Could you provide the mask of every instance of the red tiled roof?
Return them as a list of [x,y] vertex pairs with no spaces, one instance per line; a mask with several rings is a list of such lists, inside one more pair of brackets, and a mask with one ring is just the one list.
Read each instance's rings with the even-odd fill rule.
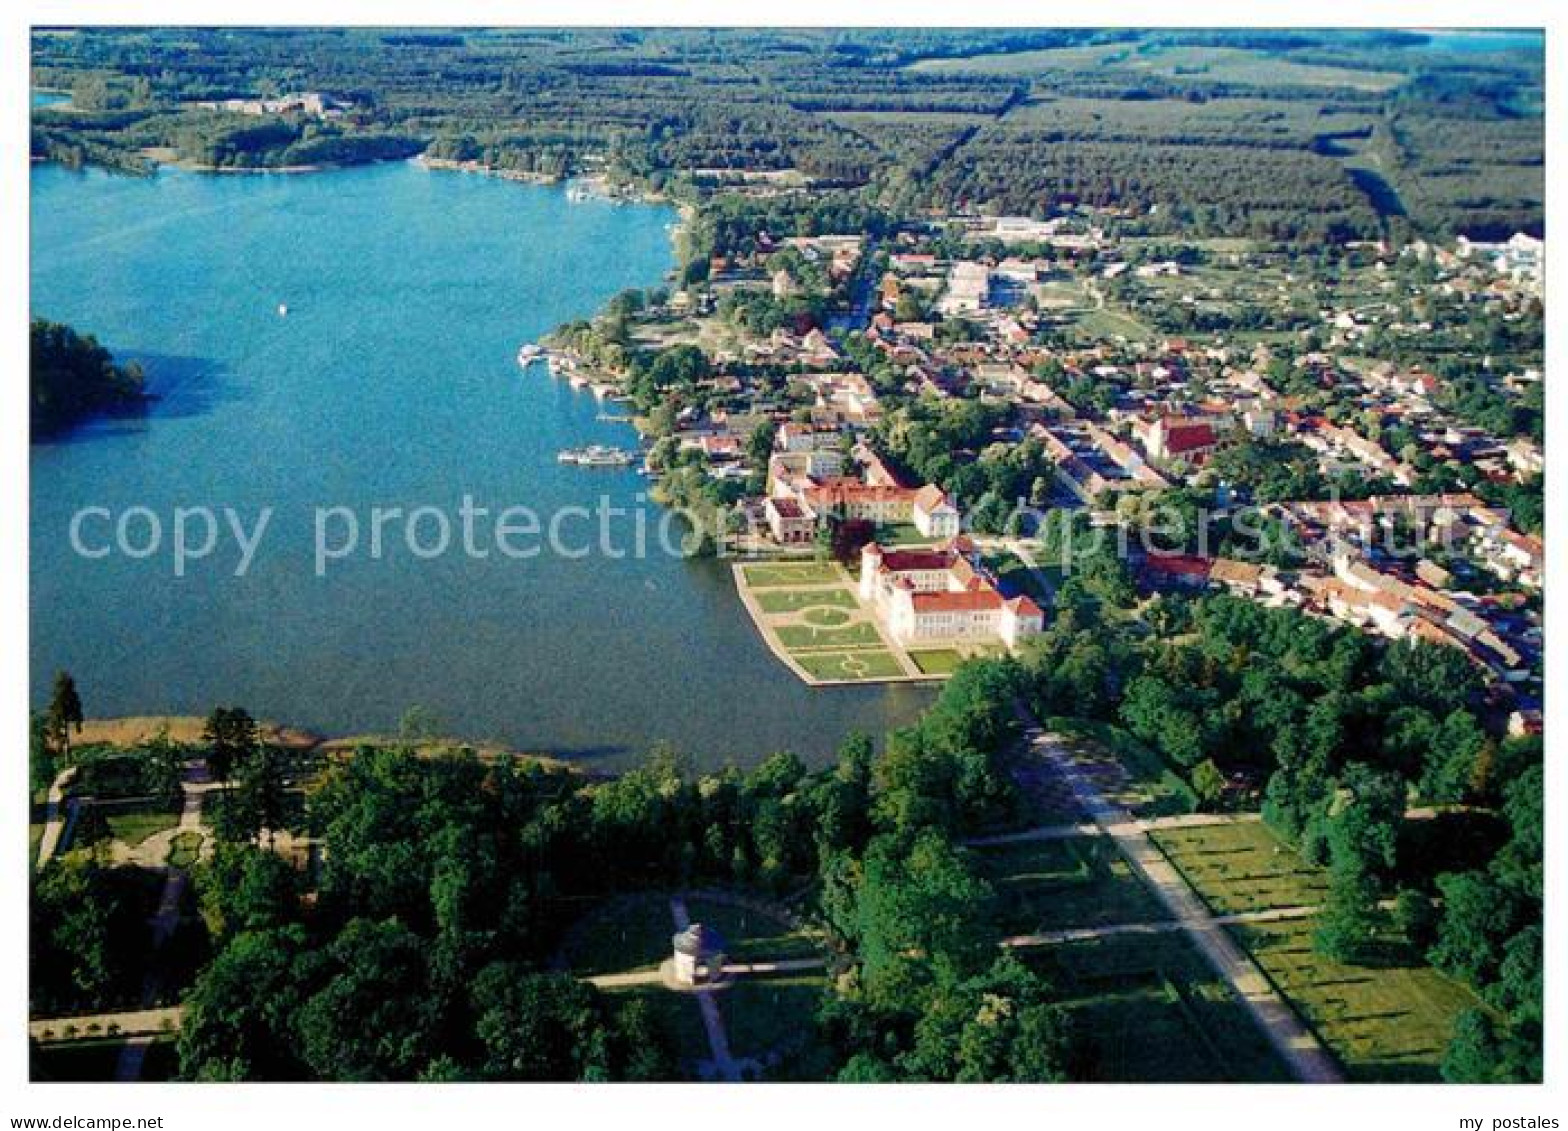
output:
[[1000,595],[994,590],[987,588],[957,592],[940,592],[916,593],[911,598],[916,612],[966,612],[987,611],[1000,608],[1004,602]]
[[1167,433],[1164,450],[1172,454],[1192,451],[1214,446],[1216,439],[1213,427],[1209,423],[1186,424],[1167,424]]
[[1207,578],[1212,564],[1210,559],[1189,555],[1151,555],[1145,561],[1145,568],[1152,572],[1178,576]]

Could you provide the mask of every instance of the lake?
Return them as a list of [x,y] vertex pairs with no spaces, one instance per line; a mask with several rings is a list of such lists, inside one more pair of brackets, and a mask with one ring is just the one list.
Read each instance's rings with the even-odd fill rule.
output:
[[[98,421],[31,447],[32,700],[41,703],[57,667],[75,674],[90,715],[205,713],[220,702],[333,735],[391,730],[409,706],[426,707],[451,733],[623,768],[663,741],[707,764],[751,763],[780,748],[820,763],[851,728],[877,733],[910,720],[931,698],[920,688],[807,689],[763,648],[735,596],[727,564],[655,555],[515,558],[454,552],[421,559],[399,526],[387,526],[379,560],[361,547],[317,575],[316,510],[341,507],[367,527],[371,507],[437,507],[455,522],[465,496],[491,513],[521,505],[545,517],[571,505],[638,508],[647,484],[634,471],[562,467],[557,450],[585,443],[634,444],[628,425],[602,421],[594,397],[515,363],[516,348],[568,319],[590,316],[621,288],[658,285],[671,264],[670,208],[569,201],[561,190],[400,163],[310,175],[206,175],[169,170],[145,179],[35,165],[32,174],[32,312],[94,334],[122,360],[139,360],[158,399],[146,418]],[[175,508],[231,508],[249,530],[268,506],[273,514],[244,577],[234,577],[241,553],[223,525],[215,550],[176,577],[168,546]],[[102,507],[82,529],[85,548],[108,548],[114,519],[139,506],[161,519],[163,547],[148,557],[84,558],[70,546],[71,519],[85,506]],[[138,547],[150,529],[140,511],[127,527]]]

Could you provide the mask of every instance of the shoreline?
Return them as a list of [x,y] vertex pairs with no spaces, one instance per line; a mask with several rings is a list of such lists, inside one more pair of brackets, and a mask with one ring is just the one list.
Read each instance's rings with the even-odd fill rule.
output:
[[[494,741],[470,741],[454,736],[434,736],[410,740],[395,735],[356,733],[332,735],[267,719],[256,719],[260,741],[283,749],[303,753],[315,752],[330,756],[351,753],[363,746],[409,745],[420,757],[468,749],[484,761],[508,758],[526,761],[546,768],[566,770],[589,777],[611,777],[603,771],[591,771],[569,760],[544,753],[520,751]],[[120,747],[134,747],[165,734],[172,741],[185,744],[200,744],[207,720],[203,716],[175,714],[151,714],[87,718],[72,737],[74,747],[102,744]]]

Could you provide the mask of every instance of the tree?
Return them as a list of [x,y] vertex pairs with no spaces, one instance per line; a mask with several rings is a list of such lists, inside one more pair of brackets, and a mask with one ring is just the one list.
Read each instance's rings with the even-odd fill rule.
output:
[[293,924],[287,927],[237,933],[217,954],[187,993],[178,1046],[182,1078],[189,1080],[289,1080],[305,1078],[306,1069],[297,1056],[294,1020],[301,998],[301,965],[307,948],[304,928]]
[[48,733],[54,750],[61,761],[70,762],[70,735],[72,726],[79,734],[83,723],[83,706],[73,679],[66,671],[57,671],[54,679],[50,702],[46,713]]
[[35,711],[30,715],[29,736],[29,774],[30,788],[36,793],[44,793],[49,789],[58,773],[59,769],[52,742],[48,717],[45,712]]
[[435,1054],[436,1003],[426,991],[426,942],[393,919],[379,922],[358,918],[351,920],[325,950],[326,983],[303,1002],[295,1016],[301,1056],[316,1078],[342,1081],[412,1080]]
[[1210,810],[1217,808],[1224,795],[1226,784],[1225,776],[1212,759],[1206,759],[1193,768],[1190,777],[1190,783],[1202,809]]
[[995,960],[987,970],[936,996],[916,1024],[914,1047],[901,1064],[912,1078],[964,1082],[1060,1082],[1066,1079],[1073,1041],[1067,1016],[1051,1001],[1051,987],[1008,953]]
[[243,708],[218,707],[209,715],[202,738],[208,744],[207,763],[214,777],[225,784],[230,782],[236,769],[247,761],[257,746],[258,734],[255,722]]
[[954,983],[983,969],[993,951],[993,892],[973,871],[964,852],[934,830],[927,829],[910,841],[886,834],[873,840],[867,850],[863,881],[858,885],[855,928],[867,998],[882,1008],[899,1009],[919,1006],[933,987]]
[[270,744],[255,744],[239,764],[234,791],[224,800],[234,811],[229,831],[242,833],[246,838],[257,838],[265,831],[270,844],[275,838],[276,832],[285,825],[288,801],[284,773],[285,753]]
[[1441,874],[1436,882],[1442,897],[1443,911],[1436,942],[1428,954],[1429,960],[1440,969],[1475,986],[1482,986],[1492,981],[1502,960],[1503,943],[1511,934],[1519,914],[1519,901],[1509,890],[1499,885],[1484,871]]
[[281,856],[253,845],[218,842],[210,859],[198,868],[196,879],[201,914],[212,937],[221,940],[242,932],[262,932],[282,927],[290,921],[298,906],[300,882],[294,870]]
[[1331,874],[1329,894],[1318,917],[1318,924],[1313,936],[1314,946],[1320,953],[1338,962],[1357,963],[1365,959],[1380,925],[1376,886],[1366,872],[1336,869]]
[[479,1072],[484,1079],[531,1081],[601,1081],[624,1078],[633,1070],[638,1079],[656,1078],[672,1066],[668,1047],[644,1011],[612,1013],[604,997],[592,986],[561,973],[534,973],[510,963],[495,963],[481,971],[473,986],[472,1006],[477,1018],[475,1031],[484,1049]]
[[171,808],[178,806],[183,796],[182,781],[185,757],[184,749],[170,739],[166,727],[142,744],[142,772],[144,788],[162,804]]

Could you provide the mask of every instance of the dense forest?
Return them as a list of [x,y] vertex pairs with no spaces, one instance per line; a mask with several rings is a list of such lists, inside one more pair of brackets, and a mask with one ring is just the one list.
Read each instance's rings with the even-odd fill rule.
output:
[[35,434],[44,434],[64,428],[94,413],[134,411],[146,403],[142,370],[134,363],[121,366],[95,338],[83,335],[68,326],[36,318],[31,322],[30,347],[30,423]]
[[[1526,50],[1443,53],[1418,34],[1085,31],[509,30],[407,34],[361,29],[53,29],[34,32],[33,83],[72,93],[69,103],[34,110],[34,157],[142,171],[171,154],[195,165],[262,168],[371,161],[418,153],[554,177],[596,171],[661,191],[698,192],[707,170],[795,171],[821,186],[853,187],[871,202],[900,210],[973,208],[1040,213],[1075,201],[1123,208],[1154,230],[1235,233],[1313,242],[1382,233],[1493,236],[1543,229],[1542,57]],[[213,104],[309,91],[330,95],[342,112],[239,114]]]
[[[393,744],[340,753],[309,773],[263,742],[243,710],[214,711],[203,746],[176,749],[164,740],[81,766],[91,776],[116,763],[154,792],[199,754],[225,786],[210,803],[218,850],[196,873],[200,939],[184,944],[179,1074],[199,1080],[671,1079],[681,1072],[668,1030],[640,999],[618,997],[572,977],[556,958],[570,926],[599,901],[628,893],[721,885],[792,901],[821,932],[831,970],[816,1012],[816,1042],[828,1059],[811,1073],[848,1080],[1060,1080],[1094,1078],[1096,1050],[1044,970],[1000,950],[999,896],[966,841],[1031,819],[1013,772],[1020,703],[1145,743],[1206,809],[1227,806],[1238,781],[1257,783],[1267,820],[1291,848],[1328,872],[1327,896],[1310,945],[1324,957],[1365,967],[1424,959],[1476,990],[1484,1006],[1460,1014],[1441,1069],[1448,1080],[1474,1082],[1541,1078],[1543,766],[1540,738],[1499,739],[1479,681],[1461,654],[1431,644],[1382,644],[1352,630],[1231,597],[1160,598],[1146,616],[1159,638],[1116,614],[1138,598],[1121,560],[1095,553],[1063,584],[1051,628],[1017,658],[964,664],[919,723],[889,734],[882,752],[855,735],[823,771],[779,753],[752,769],[690,774],[669,751],[612,780],[517,759]],[[58,1007],[123,983],[136,952],[117,941],[131,912],[117,870],[89,853],[51,862],[35,882],[32,997],[36,1007]],[[284,831],[308,832],[321,846],[319,867],[301,873],[272,849]],[[64,731],[41,714],[34,754],[81,759],[48,737]],[[1437,816],[1409,817],[1410,805],[1438,805]]]

